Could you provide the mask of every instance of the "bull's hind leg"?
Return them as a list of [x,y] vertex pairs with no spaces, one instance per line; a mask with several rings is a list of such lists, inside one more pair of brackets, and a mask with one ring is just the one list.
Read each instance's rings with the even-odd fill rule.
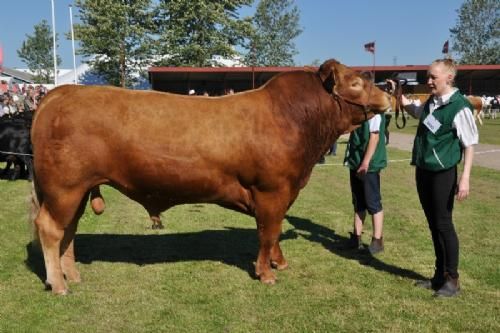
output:
[[256,195],[256,217],[259,241],[259,250],[255,270],[256,276],[258,276],[261,282],[268,284],[274,284],[276,280],[275,274],[271,269],[271,262],[275,262],[277,267],[285,269],[288,265],[279,246],[279,238],[281,231],[282,222],[286,211],[288,202],[287,197],[283,197],[284,193],[260,193]]
[[74,249],[74,240],[78,224],[79,219],[83,214],[85,210],[85,206],[87,201],[87,196],[85,196],[81,203],[75,216],[71,224],[66,227],[63,239],[61,245],[61,262],[62,270],[65,276],[67,281],[80,283],[81,279],[80,274],[76,267]]
[[61,264],[62,270],[67,281],[74,282],[81,282],[80,274],[76,267],[74,249],[74,237],[76,232],[77,226],[78,221],[75,221],[66,228],[63,239],[61,245]]
[[45,204],[42,204],[40,211],[36,220],[36,225],[38,230],[40,241],[42,247],[47,277],[45,283],[47,288],[51,288],[53,293],[58,294],[66,294],[68,290],[64,279],[60,259],[60,248],[62,239],[64,236],[64,229],[58,225],[48,211]]
[[[47,199],[42,203],[39,213],[35,222],[38,230],[43,252],[47,276],[46,286],[51,288],[53,293],[64,295],[68,293],[68,289],[64,278],[62,260],[64,263],[64,268],[72,279],[79,278],[74,263],[73,244],[73,240],[77,225],[74,219],[80,216],[76,215],[82,200],[83,195],[75,193],[61,193],[57,200],[51,201],[49,206]],[[67,254],[67,257],[61,260],[62,254]]]
[[161,220],[160,215],[161,214],[152,214],[154,215],[150,215],[150,217],[152,224],[152,229],[163,229],[164,227]]
[[[151,228],[154,230],[157,229],[163,229],[164,227],[162,223],[160,213],[161,215],[161,211],[156,205],[149,203],[145,203],[144,206],[148,213],[150,217],[152,224]],[[164,208],[167,209],[169,208]]]

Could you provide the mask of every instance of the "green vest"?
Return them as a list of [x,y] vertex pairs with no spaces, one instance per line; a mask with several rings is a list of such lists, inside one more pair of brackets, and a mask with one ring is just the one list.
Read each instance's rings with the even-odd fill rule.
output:
[[[351,132],[346,150],[344,162],[351,170],[357,170],[362,162],[369,140],[370,135],[369,122],[365,120],[359,128]],[[386,167],[387,165],[386,141],[385,136],[385,118],[382,114],[379,131],[379,140],[375,151],[370,162],[368,172],[377,172]]]
[[450,98],[448,103],[437,108],[433,113],[433,115],[441,125],[435,133],[431,132],[424,123],[430,112],[430,102],[432,97],[427,101],[422,112],[417,130],[413,148],[411,164],[423,169],[431,171],[437,171],[449,169],[460,162],[462,155],[462,147],[458,138],[456,131],[453,127],[453,121],[457,113],[464,108],[467,107],[472,110],[473,108],[468,100],[457,90]]

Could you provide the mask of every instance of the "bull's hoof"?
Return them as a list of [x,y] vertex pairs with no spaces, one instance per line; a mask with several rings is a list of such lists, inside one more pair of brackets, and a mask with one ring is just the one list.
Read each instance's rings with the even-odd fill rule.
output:
[[266,278],[261,276],[260,278],[260,282],[267,285],[274,285],[276,282],[276,278],[272,278],[268,277]]
[[287,269],[289,266],[286,260],[283,260],[285,261],[279,263],[275,261],[272,261],[271,264],[272,268],[279,270],[279,271]]
[[81,277],[79,272],[74,272],[70,273],[65,273],[66,281],[74,283],[80,283],[81,281]]
[[257,274],[261,283],[269,285],[274,285],[276,282],[276,275],[271,271],[268,272]]
[[153,226],[152,224],[152,228],[153,230],[158,229],[164,229],[164,226],[161,224],[154,224]]
[[59,291],[54,291],[53,289],[52,294],[59,296],[65,296],[70,294],[70,291],[67,289],[66,289]]
[[53,295],[59,295],[64,296],[69,294],[70,293],[68,288],[64,287],[60,288],[53,288],[51,284],[47,281],[45,281],[44,284],[45,286],[45,290],[51,290]]

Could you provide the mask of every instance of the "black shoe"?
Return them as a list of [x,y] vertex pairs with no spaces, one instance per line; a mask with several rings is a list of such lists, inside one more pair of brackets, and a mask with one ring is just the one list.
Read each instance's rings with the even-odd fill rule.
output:
[[436,292],[433,296],[440,297],[453,297],[457,296],[460,292],[460,287],[458,278],[454,279],[447,275],[447,279],[443,286],[438,290]]
[[434,279],[430,279],[428,280],[419,280],[415,282],[415,286],[426,289],[437,291],[443,286],[445,282],[444,279],[440,280]]
[[446,280],[447,274],[436,271],[435,270],[433,277],[429,279],[423,280],[417,280],[415,283],[416,286],[422,288],[436,291],[438,290],[445,284]]
[[361,238],[362,237],[354,234],[355,233],[350,232],[350,238],[348,242],[348,248],[351,249],[363,250],[364,249],[363,246]]
[[375,255],[376,254],[384,251],[383,237],[382,237],[379,239],[372,237],[372,239],[371,243],[368,248],[369,251],[371,255]]

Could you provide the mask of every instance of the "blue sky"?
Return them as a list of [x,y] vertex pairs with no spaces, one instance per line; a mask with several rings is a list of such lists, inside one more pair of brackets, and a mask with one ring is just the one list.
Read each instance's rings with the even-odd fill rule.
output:
[[[372,41],[376,41],[376,65],[425,65],[442,56],[441,51],[443,43],[450,37],[449,29],[455,26],[458,17],[457,12],[464,0],[422,0],[418,1],[392,0],[295,0],[301,12],[301,26],[304,31],[295,41],[296,46],[299,53],[295,58],[297,65],[308,65],[318,58],[321,62],[332,57],[347,65],[354,66],[372,65],[372,54],[364,51],[363,44]],[[0,41],[4,49],[4,66],[14,68],[22,68],[27,66],[17,57],[17,52],[27,34],[32,35],[34,25],[45,19],[51,24],[51,0],[25,0],[21,2],[9,0],[0,0]],[[58,53],[63,60],[61,68],[72,68],[71,41],[65,39],[63,35],[70,31],[69,6],[74,0],[55,0],[56,30],[59,34],[59,44]],[[242,16],[253,14],[255,6],[241,9]],[[78,14],[77,8],[73,8],[74,17]],[[78,56],[77,63],[82,60]]]

